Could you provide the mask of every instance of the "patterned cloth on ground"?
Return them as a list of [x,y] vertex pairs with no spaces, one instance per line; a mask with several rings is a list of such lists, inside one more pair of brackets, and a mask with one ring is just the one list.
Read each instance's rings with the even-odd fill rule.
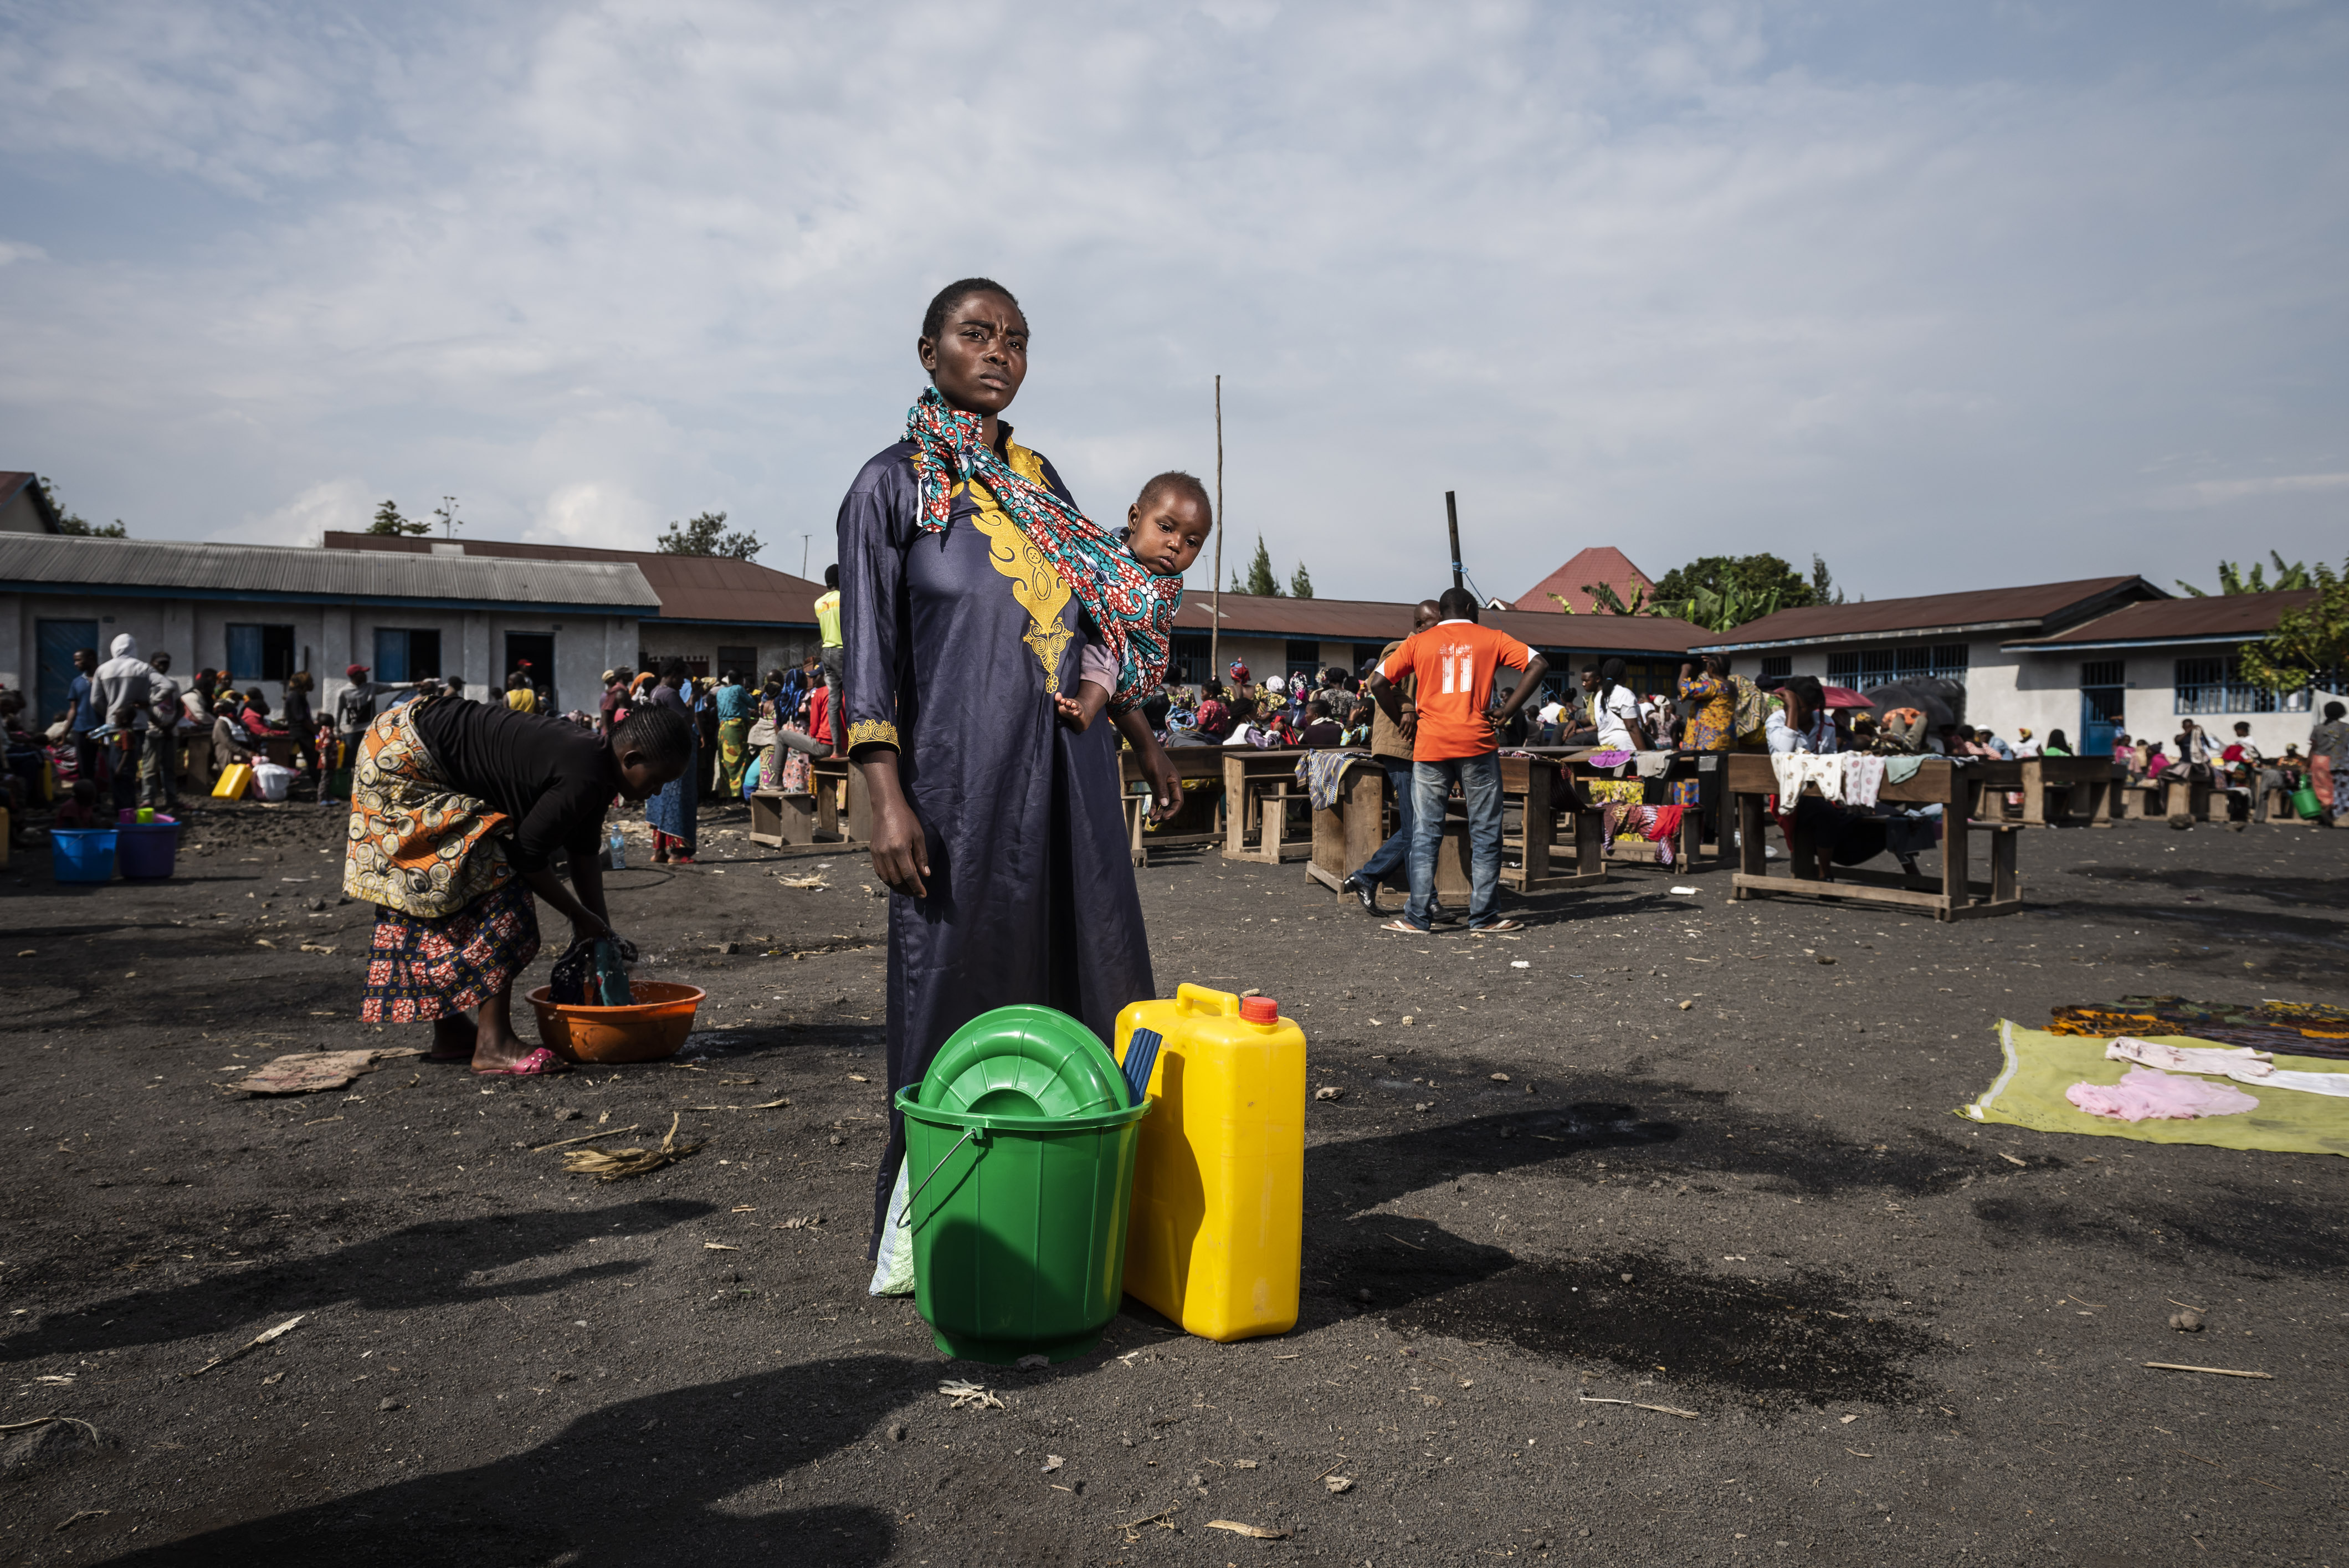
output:
[[509,880],[454,914],[431,919],[379,906],[360,1015],[365,1023],[422,1023],[471,1010],[508,987],[536,956],[540,943],[534,900],[526,884]]
[[2049,1032],[2058,1034],[2096,1036],[2178,1034],[2230,1045],[2349,1060],[2349,1011],[2325,1004],[2282,1002],[2204,1004],[2172,995],[2124,996],[2116,1004],[2054,1007]]
[[494,889],[512,885],[515,870],[506,856],[509,819],[479,798],[461,794],[444,774],[415,728],[419,702],[399,705],[375,718],[364,733],[353,775],[344,890],[349,896],[422,920],[455,916]]

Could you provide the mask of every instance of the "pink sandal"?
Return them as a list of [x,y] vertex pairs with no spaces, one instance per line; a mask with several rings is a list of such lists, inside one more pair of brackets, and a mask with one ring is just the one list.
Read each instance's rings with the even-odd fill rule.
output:
[[569,1067],[549,1049],[541,1047],[533,1050],[513,1067],[500,1069],[473,1069],[474,1076],[526,1076],[554,1075],[569,1072]]

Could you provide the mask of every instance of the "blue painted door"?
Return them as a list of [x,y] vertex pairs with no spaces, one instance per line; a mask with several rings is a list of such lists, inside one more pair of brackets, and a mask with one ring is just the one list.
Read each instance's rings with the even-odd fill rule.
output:
[[63,715],[70,698],[70,688],[75,673],[71,658],[78,649],[97,649],[100,625],[95,620],[41,620],[37,622],[36,697],[39,705],[38,722],[28,727],[42,731]]
[[2121,722],[2125,689],[2120,687],[2092,687],[2082,689],[2081,733],[2078,755],[2111,755]]

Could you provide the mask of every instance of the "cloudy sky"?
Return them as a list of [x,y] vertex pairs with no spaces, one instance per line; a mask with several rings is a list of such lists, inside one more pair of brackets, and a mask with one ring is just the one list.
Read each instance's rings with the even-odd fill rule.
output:
[[1213,376],[1224,375],[1229,566],[1264,535],[1284,575],[1301,558],[1323,595],[1402,598],[1443,580],[1443,492],[1458,491],[1470,570],[1486,592],[1513,597],[1583,545],[1616,544],[1653,574],[1703,553],[1824,554],[1847,588],[1874,597],[2125,571],[2209,582],[2219,556],[2343,555],[2349,499],[2349,7],[2227,0],[1547,4],[0,4],[0,465],[49,474],[69,507],[146,536],[303,543],[393,498],[413,514],[454,493],[471,535],[644,547],[667,520],[722,508],[786,571],[826,561],[838,496],[921,386],[912,346],[924,301],[946,279],[984,272],[1016,289],[1035,329],[1030,380],[1012,417],[1101,515],[1161,467],[1214,473]]

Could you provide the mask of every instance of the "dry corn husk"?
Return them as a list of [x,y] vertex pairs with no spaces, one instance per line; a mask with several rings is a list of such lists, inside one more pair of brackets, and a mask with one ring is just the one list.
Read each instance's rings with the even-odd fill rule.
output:
[[702,1145],[676,1143],[679,1115],[673,1113],[671,1127],[658,1148],[609,1150],[583,1148],[571,1150],[563,1155],[566,1174],[590,1175],[604,1182],[645,1174],[697,1151]]

